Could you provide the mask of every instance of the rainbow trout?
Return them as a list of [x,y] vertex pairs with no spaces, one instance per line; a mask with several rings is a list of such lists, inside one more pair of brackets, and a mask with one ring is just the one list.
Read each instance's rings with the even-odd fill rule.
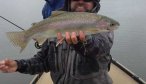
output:
[[92,34],[93,34],[101,32],[107,32],[112,31],[118,28],[119,24],[118,22],[113,19],[106,16],[93,13],[81,12],[72,12],[58,11],[54,11],[50,17],[32,25],[29,29],[21,32],[7,32],[7,35],[11,42],[16,46],[22,47],[21,48],[20,52],[23,51],[26,46],[27,46],[28,42],[32,39],[36,40],[39,44],[41,44],[47,39],[56,37],[56,35],[58,32],[62,32],[60,33],[65,34],[65,32],[70,32],[74,31],[77,32],[81,30],[82,31],[87,35]]

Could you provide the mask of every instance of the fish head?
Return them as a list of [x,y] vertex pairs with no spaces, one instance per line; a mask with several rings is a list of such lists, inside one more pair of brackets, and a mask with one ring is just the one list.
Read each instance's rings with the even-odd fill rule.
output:
[[120,26],[119,22],[113,19],[106,16],[101,16],[101,18],[97,21],[96,26],[96,31],[111,31],[115,30]]

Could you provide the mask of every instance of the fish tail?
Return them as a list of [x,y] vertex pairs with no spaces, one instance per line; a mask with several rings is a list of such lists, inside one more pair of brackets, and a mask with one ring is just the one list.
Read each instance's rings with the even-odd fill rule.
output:
[[28,43],[28,39],[26,38],[25,33],[24,31],[20,32],[7,32],[7,35],[10,40],[13,44],[14,46],[18,46],[21,47],[20,53],[23,51],[27,44]]

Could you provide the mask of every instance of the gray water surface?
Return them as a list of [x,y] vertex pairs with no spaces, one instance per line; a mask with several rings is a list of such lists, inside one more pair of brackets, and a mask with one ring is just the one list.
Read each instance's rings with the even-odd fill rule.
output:
[[[146,65],[146,55],[145,57],[146,51],[146,32],[145,34],[146,28],[145,29],[146,21],[146,13],[145,15],[146,5],[145,7],[146,1],[144,0],[124,0],[126,1],[120,0],[101,0],[101,9],[99,13],[113,18],[119,21],[121,25],[120,25],[119,29],[115,31],[115,35],[114,44],[112,48],[111,53],[114,59],[115,59],[125,66],[140,77],[146,80],[146,71],[145,73]],[[42,20],[41,12],[44,2],[45,4],[44,0],[14,0],[12,1],[0,0],[0,16],[7,18],[25,29],[28,29],[31,25],[33,23]],[[0,60],[7,58],[14,59],[22,59],[22,58],[26,59],[31,57],[38,51],[34,46],[34,42],[32,41],[28,44],[27,48],[20,54],[19,52],[20,48],[17,48],[12,45],[7,38],[5,33],[11,31],[21,31],[21,30],[0,18]],[[32,80],[33,76],[33,75],[24,74],[16,73],[4,74],[6,73],[0,73],[0,84],[27,84]]]

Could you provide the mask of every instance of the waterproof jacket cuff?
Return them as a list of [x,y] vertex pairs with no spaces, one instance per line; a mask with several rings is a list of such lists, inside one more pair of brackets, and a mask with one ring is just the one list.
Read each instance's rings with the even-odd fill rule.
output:
[[26,63],[22,60],[15,60],[17,64],[17,66],[18,66],[16,71],[21,72],[19,73],[23,73],[25,71],[26,67]]
[[17,65],[17,67],[16,71],[19,71],[21,67],[21,66],[18,60],[13,60],[16,61]]

